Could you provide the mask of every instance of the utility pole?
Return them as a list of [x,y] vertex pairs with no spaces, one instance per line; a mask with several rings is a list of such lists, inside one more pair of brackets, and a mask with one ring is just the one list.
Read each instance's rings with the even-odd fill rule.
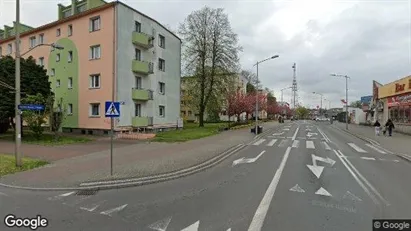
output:
[[16,13],[15,36],[15,59],[16,57],[15,64],[15,149],[16,167],[21,167],[22,166],[21,143],[21,114],[19,108],[21,98],[20,91],[21,91],[20,86],[20,0],[16,0]]
[[346,82],[346,87],[345,91],[346,95],[345,99],[346,103],[345,101],[346,113],[346,130],[348,130],[348,117],[349,119],[348,112],[348,80],[350,77],[346,75],[334,74],[329,74],[332,76],[337,77],[341,77],[345,78]]
[[297,89],[296,72],[296,63],[294,63],[292,67],[293,69],[293,80],[292,84],[293,98],[293,108],[295,109],[296,107]]

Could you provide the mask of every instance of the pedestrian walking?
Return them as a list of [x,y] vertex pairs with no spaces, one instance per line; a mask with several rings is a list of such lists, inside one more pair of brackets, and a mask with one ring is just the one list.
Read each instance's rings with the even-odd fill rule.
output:
[[374,122],[375,131],[375,135],[378,136],[380,135],[380,131],[381,125],[377,119],[375,123]]
[[395,127],[391,119],[388,119],[388,120],[385,125],[387,130],[388,130],[389,136],[392,136],[392,130],[396,128]]

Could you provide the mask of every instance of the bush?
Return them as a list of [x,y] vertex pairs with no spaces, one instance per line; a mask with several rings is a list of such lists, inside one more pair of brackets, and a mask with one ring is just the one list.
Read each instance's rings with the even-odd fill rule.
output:
[[10,127],[10,123],[8,119],[2,119],[4,120],[0,120],[0,134],[6,133]]

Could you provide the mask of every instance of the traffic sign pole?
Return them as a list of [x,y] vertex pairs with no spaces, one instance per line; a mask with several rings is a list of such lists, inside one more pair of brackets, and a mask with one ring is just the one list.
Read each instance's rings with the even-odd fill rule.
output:
[[106,101],[105,106],[105,115],[106,117],[110,117],[111,130],[110,139],[110,169],[111,177],[113,174],[113,150],[114,130],[114,117],[119,117],[120,115],[120,103],[118,102],[110,101]]
[[111,122],[111,136],[110,140],[111,138],[110,147],[110,167],[111,177],[113,174],[113,145],[114,129],[114,122],[113,117],[110,118]]

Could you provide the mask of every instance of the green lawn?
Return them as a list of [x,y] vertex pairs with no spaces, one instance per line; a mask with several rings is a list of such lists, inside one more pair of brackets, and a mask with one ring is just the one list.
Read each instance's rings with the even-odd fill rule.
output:
[[0,177],[8,174],[12,174],[18,172],[40,167],[44,165],[48,164],[48,162],[42,160],[38,160],[29,158],[23,158],[23,166],[21,167],[16,167],[15,163],[15,159],[14,155],[12,155],[0,154]]
[[175,130],[158,133],[152,141],[159,142],[185,142],[185,141],[197,139],[205,137],[214,135],[219,133],[219,128],[227,127],[227,123],[205,123],[203,127],[198,127],[198,123],[184,123],[184,129],[180,130]]
[[[44,133],[40,139],[36,139],[30,131],[24,131],[22,139],[23,144],[24,143],[41,145],[52,146],[63,145],[77,143],[83,143],[91,141],[93,139],[82,137],[66,136],[62,135],[56,142],[54,134],[52,134]],[[14,134],[9,134],[8,133],[0,135],[0,140],[14,141],[15,139]]]

